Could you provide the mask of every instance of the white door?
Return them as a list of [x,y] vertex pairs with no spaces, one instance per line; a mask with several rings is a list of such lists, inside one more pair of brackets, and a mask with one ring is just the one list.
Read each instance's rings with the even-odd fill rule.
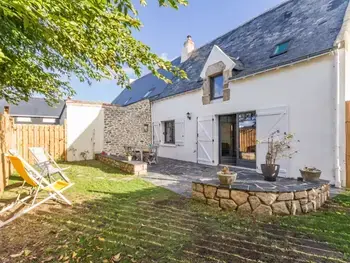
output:
[[198,117],[197,122],[197,159],[198,163],[210,165],[213,165],[214,161],[214,116],[208,116],[206,117]]
[[153,144],[155,145],[159,145],[161,142],[161,123],[159,122],[153,122],[153,129],[152,127],[153,135]]
[[[256,147],[257,167],[257,171],[261,173],[261,168],[260,164],[265,163],[265,157],[268,149],[267,140],[270,134],[278,130],[282,137],[284,133],[289,133],[288,122],[288,111],[287,107],[276,107],[274,108],[265,109],[261,110],[257,110],[257,115],[256,130],[257,134],[256,137],[259,142]],[[282,159],[276,161],[280,166],[280,176],[288,176],[289,164],[289,159]]]

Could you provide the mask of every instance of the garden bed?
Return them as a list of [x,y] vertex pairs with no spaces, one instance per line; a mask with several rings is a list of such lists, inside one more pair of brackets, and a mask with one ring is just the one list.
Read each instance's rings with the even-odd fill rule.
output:
[[108,155],[96,154],[96,160],[116,168],[119,168],[120,170],[130,174],[137,175],[146,175],[147,173],[147,163],[146,163],[139,161],[130,161],[124,160],[116,156],[110,155]]

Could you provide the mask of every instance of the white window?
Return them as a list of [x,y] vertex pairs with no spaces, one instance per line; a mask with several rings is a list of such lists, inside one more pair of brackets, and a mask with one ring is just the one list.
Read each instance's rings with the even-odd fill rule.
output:
[[45,123],[55,123],[56,121],[56,119],[50,118],[43,118],[42,122]]
[[165,121],[164,124],[164,143],[167,144],[175,144],[175,121],[173,120],[169,121]]
[[32,122],[31,118],[29,117],[17,117],[16,120],[18,122],[27,122],[28,123]]

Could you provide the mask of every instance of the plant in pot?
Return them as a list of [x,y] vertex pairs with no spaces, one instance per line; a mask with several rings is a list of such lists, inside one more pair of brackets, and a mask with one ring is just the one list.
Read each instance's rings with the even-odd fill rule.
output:
[[230,185],[235,182],[237,177],[237,173],[235,172],[231,172],[228,167],[225,166],[222,170],[217,173],[218,176],[220,181],[220,184],[225,185]]
[[304,181],[318,181],[320,178],[322,171],[314,167],[304,167],[303,169],[299,169],[302,177]]
[[289,133],[290,134],[284,133],[281,137],[279,129],[269,135],[267,142],[268,146],[268,150],[265,159],[265,164],[261,164],[261,168],[264,178],[264,180],[269,181],[275,181],[279,173],[280,165],[275,163],[278,159],[287,158],[291,158],[298,151],[292,151],[291,145],[294,139],[294,135]]
[[131,151],[127,150],[126,151],[127,162],[128,160],[129,162],[132,161],[133,156]]

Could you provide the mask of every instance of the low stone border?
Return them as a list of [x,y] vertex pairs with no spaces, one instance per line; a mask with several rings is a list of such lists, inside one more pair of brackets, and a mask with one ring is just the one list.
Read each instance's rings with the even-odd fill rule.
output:
[[137,175],[146,175],[147,173],[147,163],[142,162],[138,161],[128,161],[119,159],[115,156],[109,155],[96,154],[96,160],[111,166],[114,167],[118,168],[123,171],[130,174]]
[[205,203],[211,206],[218,207],[224,210],[230,210],[239,212],[245,214],[249,214],[266,216],[271,215],[293,215],[307,213],[315,211],[321,207],[330,196],[329,190],[330,190],[329,184],[323,184],[318,187],[307,190],[291,192],[254,192],[238,190],[232,190],[218,186],[208,185],[204,183],[192,182],[192,198]]

